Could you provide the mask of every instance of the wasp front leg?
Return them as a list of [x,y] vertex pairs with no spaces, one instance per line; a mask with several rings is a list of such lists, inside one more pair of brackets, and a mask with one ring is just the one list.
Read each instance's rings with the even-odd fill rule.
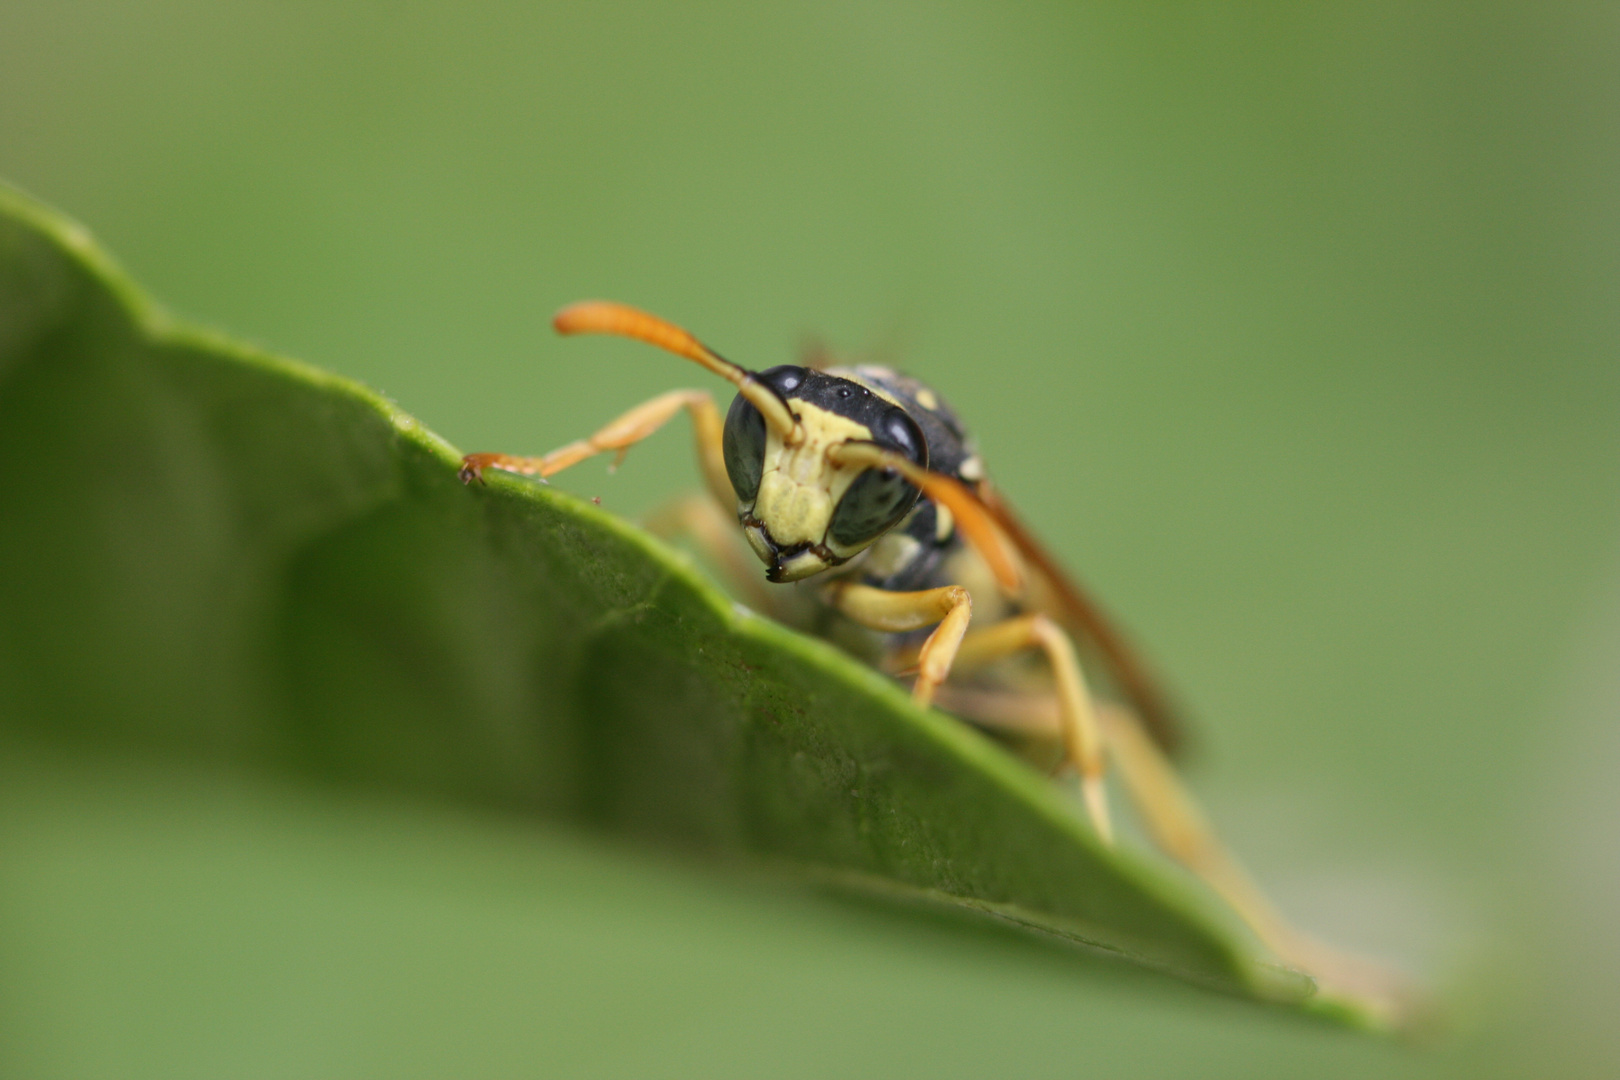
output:
[[839,611],[862,626],[883,632],[902,633],[936,625],[916,654],[917,680],[913,688],[913,699],[922,706],[930,705],[937,689],[948,676],[971,619],[972,599],[967,589],[958,585],[912,592],[894,592],[846,581],[830,583],[823,591],[824,597]]
[[622,456],[631,446],[653,434],[684,407],[692,417],[697,453],[706,484],[723,507],[736,501],[724,464],[722,441],[724,424],[709,392],[696,390],[676,390],[663,394],[630,410],[585,439],[579,440],[537,458],[494,453],[478,453],[465,455],[459,474],[464,483],[482,480],[483,469],[492,468],[527,475],[537,475],[543,479],[599,453],[612,450]]

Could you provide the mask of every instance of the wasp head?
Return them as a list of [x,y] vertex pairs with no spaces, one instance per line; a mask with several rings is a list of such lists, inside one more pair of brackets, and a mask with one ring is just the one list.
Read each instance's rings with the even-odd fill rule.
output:
[[739,518],[751,547],[768,568],[766,577],[773,582],[794,582],[848,561],[901,520],[916,502],[920,491],[891,468],[838,460],[838,448],[850,443],[873,444],[926,468],[928,457],[926,439],[916,422],[893,399],[845,375],[784,364],[754,377],[784,403],[796,422],[790,432],[766,423],[759,410],[741,394],[733,401],[724,426],[724,461],[739,502]]
[[726,360],[681,327],[625,305],[602,301],[586,301],[563,308],[552,321],[560,334],[603,333],[639,339],[694,362],[739,388],[723,427],[723,463],[739,501],[738,515],[752,548],[767,565],[769,581],[794,582],[848,561],[900,521],[916,502],[921,491],[901,475],[902,470],[920,481],[928,463],[928,446],[922,430],[888,392],[865,383],[854,372],[783,365],[757,374]]

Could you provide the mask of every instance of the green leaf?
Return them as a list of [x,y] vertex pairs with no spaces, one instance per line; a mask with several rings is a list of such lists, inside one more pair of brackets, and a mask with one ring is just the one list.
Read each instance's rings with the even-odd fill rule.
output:
[[1032,928],[1051,942],[1121,956],[1219,990],[1371,1022],[1350,1003],[1315,998],[1310,980],[1274,965],[1209,893],[1150,854],[1101,848],[1060,791],[975,732],[941,714],[917,709],[894,683],[827,646],[749,613],[708,585],[682,555],[587,503],[520,479],[492,475],[487,489],[460,484],[456,450],[366,387],[172,321],[137,291],[77,225],[0,188],[0,729],[12,744],[211,763],[575,823],[654,845]]

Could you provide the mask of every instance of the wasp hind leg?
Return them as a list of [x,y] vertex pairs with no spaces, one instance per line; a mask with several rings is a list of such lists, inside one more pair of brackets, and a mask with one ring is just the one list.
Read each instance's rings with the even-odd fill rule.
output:
[[[1424,1003],[1405,977],[1381,964],[1338,950],[1297,929],[1282,915],[1222,841],[1170,762],[1132,712],[1114,703],[1099,703],[1096,713],[1108,757],[1139,820],[1157,847],[1193,874],[1234,911],[1255,936],[1282,963],[1313,976],[1323,994],[1341,997],[1373,1009],[1386,1022],[1399,1023],[1420,1015]],[[947,687],[939,704],[983,727],[1040,745],[1061,741],[1062,708],[1055,692]]]
[[683,408],[691,414],[699,462],[708,488],[723,504],[734,497],[724,464],[722,445],[723,423],[710,393],[697,390],[674,390],[652,399],[624,413],[587,438],[569,444],[538,458],[494,453],[477,453],[464,456],[459,475],[464,483],[481,482],[484,469],[489,468],[546,478],[597,454],[617,450],[620,460],[630,447],[653,434]]
[[1099,710],[1111,757],[1147,830],[1160,848],[1200,878],[1241,917],[1259,940],[1285,963],[1316,978],[1321,995],[1347,999],[1374,1010],[1381,1020],[1395,1025],[1419,1018],[1425,1006],[1414,986],[1401,974],[1381,964],[1334,948],[1297,929],[1283,917],[1233,854],[1223,844],[1179,776],[1138,719],[1129,710],[1111,705]]

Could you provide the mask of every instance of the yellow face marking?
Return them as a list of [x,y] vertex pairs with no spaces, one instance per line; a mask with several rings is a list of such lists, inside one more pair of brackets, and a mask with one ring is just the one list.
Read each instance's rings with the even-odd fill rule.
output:
[[835,466],[827,459],[828,450],[849,441],[871,441],[871,430],[849,419],[802,400],[792,400],[789,407],[798,417],[802,439],[791,447],[773,430],[768,431],[761,481],[752,512],[779,546],[823,542],[835,507],[852,482],[864,471],[864,466]]
[[916,391],[915,396],[916,401],[925,408],[934,411],[939,409],[939,402],[937,396],[930,390],[923,388]]
[[943,543],[949,539],[954,529],[954,518],[949,509],[941,503],[935,503],[936,515],[936,542]]
[[985,474],[982,460],[975,454],[964,460],[958,468],[958,475],[964,480],[971,482],[977,482],[984,479]]

